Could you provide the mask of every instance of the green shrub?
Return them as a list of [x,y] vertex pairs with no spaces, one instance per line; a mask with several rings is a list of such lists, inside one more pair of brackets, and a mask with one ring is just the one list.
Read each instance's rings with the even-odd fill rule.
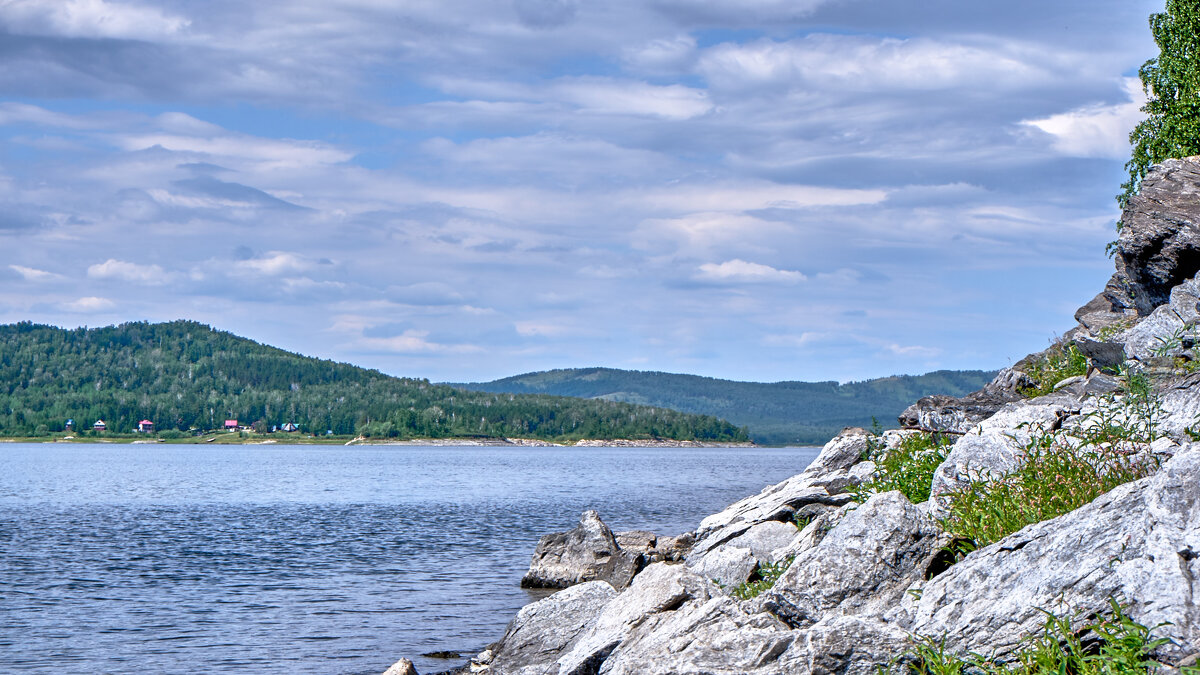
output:
[[761,564],[754,574],[759,578],[738,585],[729,592],[731,596],[740,600],[748,600],[756,597],[763,592],[773,587],[775,583],[786,571],[793,561],[794,556],[773,564]]
[[966,486],[949,494],[949,517],[942,522],[943,528],[958,540],[960,553],[988,545],[1030,524],[1057,517],[1084,505],[1117,486],[1150,475],[1159,467],[1157,459],[1137,452],[1156,438],[1157,401],[1146,392],[1132,392],[1122,396],[1107,396],[1098,400],[1098,407],[1069,429],[1050,431],[1035,426],[1024,448],[1022,466],[1002,476],[979,475]]
[[898,446],[889,450],[879,442],[869,442],[865,459],[875,462],[876,466],[875,476],[870,480],[850,489],[856,502],[863,503],[873,494],[899,490],[913,503],[924,502],[929,498],[933,474],[937,467],[945,460],[953,440],[942,434],[922,432],[905,436]]
[[1069,377],[1087,374],[1088,364],[1087,357],[1080,352],[1074,343],[1068,343],[1057,345],[1048,350],[1042,358],[1028,366],[1024,372],[1035,382],[1034,386],[1019,390],[1020,394],[1028,398],[1032,398],[1050,393],[1058,382]]
[[[898,661],[906,663],[908,672],[924,675],[957,675],[961,673],[975,673],[986,675],[1112,675],[1120,673],[1157,673],[1160,665],[1150,657],[1152,650],[1170,641],[1164,638],[1153,638],[1151,629],[1132,620],[1115,600],[1109,599],[1113,615],[1079,623],[1047,612],[1047,619],[1040,634],[1029,637],[1016,652],[1003,660],[973,654],[963,657],[946,653],[944,640],[914,635],[910,647]],[[1090,632],[1102,641],[1098,650],[1085,645],[1081,637]],[[1185,672],[1195,673],[1195,669],[1184,669]]]

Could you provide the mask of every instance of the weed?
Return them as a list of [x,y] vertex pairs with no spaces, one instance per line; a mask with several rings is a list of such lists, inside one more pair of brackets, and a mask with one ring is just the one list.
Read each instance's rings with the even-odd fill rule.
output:
[[1069,342],[1052,347],[1042,358],[1027,367],[1026,374],[1036,384],[1018,391],[1027,398],[1032,398],[1052,392],[1056,384],[1066,378],[1087,373],[1088,365],[1088,358],[1081,353],[1074,343]]
[[1127,330],[1136,324],[1136,320],[1131,318],[1126,318],[1115,322],[1099,329],[1097,333],[1097,339],[1107,342],[1110,341],[1119,334]]
[[[924,636],[912,636],[908,650],[897,661],[907,662],[909,673],[924,675],[956,675],[966,672],[987,675],[1106,675],[1121,673],[1157,673],[1161,665],[1151,658],[1151,652],[1170,640],[1152,637],[1153,630],[1131,619],[1116,600],[1109,599],[1112,616],[1094,618],[1079,625],[1069,618],[1043,611],[1047,618],[1040,633],[1025,640],[1017,651],[1004,661],[972,654],[964,658],[946,652],[945,638],[937,639]],[[1092,633],[1101,642],[1098,649],[1084,643],[1082,636]]]
[[850,489],[856,502],[865,502],[872,494],[899,490],[913,503],[925,502],[929,497],[933,474],[936,469],[945,459],[953,441],[945,435],[924,432],[906,436],[896,447],[889,450],[881,444],[869,447],[867,459],[876,463],[875,476],[870,480]]
[[943,528],[960,541],[957,549],[963,553],[995,542],[1027,525],[1062,515],[1088,503],[1116,486],[1150,475],[1158,468],[1158,459],[1140,451],[1156,437],[1155,424],[1158,408],[1157,400],[1147,394],[1128,393],[1123,396],[1100,397],[1097,408],[1068,429],[1050,432],[1037,425],[1030,425],[1032,433],[1023,448],[1023,464],[1018,468],[1002,476],[978,475],[966,486],[949,494],[949,517],[943,521]]
[[802,515],[796,512],[791,520],[798,530],[804,530],[815,518],[811,515]]
[[778,578],[783,575],[794,560],[794,556],[773,564],[760,564],[755,573],[758,579],[745,582],[731,590],[730,595],[738,600],[748,600],[756,597],[763,592],[773,587]]

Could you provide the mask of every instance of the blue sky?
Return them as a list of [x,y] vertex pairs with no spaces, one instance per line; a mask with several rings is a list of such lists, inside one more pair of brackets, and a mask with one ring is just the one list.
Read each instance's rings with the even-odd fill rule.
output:
[[894,0],[308,0],[274,1],[0,0],[0,320],[95,326],[137,320],[191,319],[290,350],[437,381],[485,380],[533,370],[596,365],[750,380],[852,380],[938,368],[1000,368],[1045,345],[1105,283],[1128,132],[1141,116],[1137,67],[1156,53],[1146,20],[1163,2]]

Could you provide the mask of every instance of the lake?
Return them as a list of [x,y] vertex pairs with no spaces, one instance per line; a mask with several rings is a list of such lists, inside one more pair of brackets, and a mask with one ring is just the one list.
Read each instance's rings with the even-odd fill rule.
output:
[[[502,636],[506,622],[534,596],[517,587],[540,535],[573,528],[583,510],[595,507],[613,530],[644,529],[670,535],[694,529],[703,517],[804,469],[819,448],[570,448],[254,445],[250,446],[5,444],[0,445],[0,662],[6,672],[197,673],[202,672],[379,674],[400,657],[412,658],[422,674],[451,668]],[[418,655],[443,650],[462,652],[463,658],[444,662]]]

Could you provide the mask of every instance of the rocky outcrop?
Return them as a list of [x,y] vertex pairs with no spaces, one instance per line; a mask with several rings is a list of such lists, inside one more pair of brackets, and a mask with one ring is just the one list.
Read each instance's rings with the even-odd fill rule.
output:
[[563,588],[586,581],[603,580],[619,590],[627,587],[637,571],[640,555],[622,550],[611,531],[594,510],[583,512],[577,527],[569,531],[544,535],[539,541],[528,571],[521,580],[521,586],[528,588]]
[[940,395],[923,397],[904,411],[898,418],[901,426],[905,428],[961,434],[966,432],[981,421],[990,417],[1008,403],[1023,400],[1020,390],[1034,384],[1025,373],[1010,367],[999,372],[993,381],[980,390],[958,398]]
[[566,589],[523,608],[510,623],[503,638],[484,657],[492,672],[519,675],[532,675],[556,671],[554,667],[564,650],[575,643],[581,632],[591,624],[618,593],[605,581],[593,581]]
[[1171,289],[1200,272],[1200,157],[1166,161],[1152,168],[1142,182],[1139,194],[1130,199],[1122,215],[1122,224],[1115,250],[1116,271],[1103,291],[1076,313],[1075,318],[1093,332],[1114,323],[1149,314],[1157,307],[1167,302]]

